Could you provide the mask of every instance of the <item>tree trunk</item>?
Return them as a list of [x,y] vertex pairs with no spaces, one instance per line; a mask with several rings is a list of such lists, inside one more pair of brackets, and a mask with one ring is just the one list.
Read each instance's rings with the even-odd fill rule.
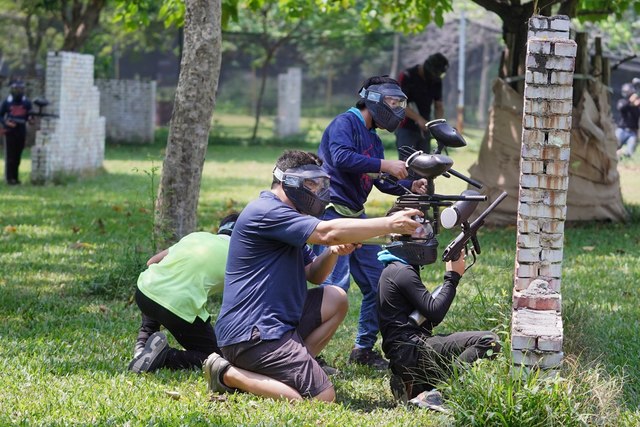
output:
[[177,85],[164,162],[155,211],[155,241],[162,247],[166,247],[196,229],[197,220],[197,209],[202,172],[206,152],[221,64],[221,0],[185,0],[184,48],[181,60],[179,80]]
[[486,125],[486,116],[488,104],[489,80],[489,76],[491,57],[491,47],[490,45],[491,41],[486,33],[482,32],[483,36],[482,63],[478,101],[477,116],[478,124],[483,126]]
[[505,42],[505,47],[502,66],[500,70],[500,78],[515,78],[511,82],[511,86],[522,94],[524,90],[524,82],[525,62],[528,28],[527,23],[532,14],[532,5],[530,3],[523,5],[529,7],[514,7],[510,9],[510,13],[503,17],[503,38]]
[[394,39],[391,65],[389,74],[392,78],[397,79],[398,77],[399,62],[400,42],[400,34],[396,32],[394,35]]
[[325,111],[330,113],[331,109],[332,98],[333,86],[333,80],[334,76],[333,65],[329,64],[327,68],[326,80],[325,101]]
[[256,102],[255,117],[255,121],[251,140],[255,141],[257,137],[257,133],[258,131],[264,94],[266,88],[267,74],[268,70],[267,68],[270,63],[272,58],[275,53],[275,49],[274,51],[268,51],[264,62],[262,67],[260,88],[258,94]]
[[69,4],[61,9],[64,32],[64,38],[62,48],[63,51],[79,51],[87,40],[93,30],[98,26],[101,11],[105,6],[107,0],[91,0],[86,3],[81,0],[74,0]]

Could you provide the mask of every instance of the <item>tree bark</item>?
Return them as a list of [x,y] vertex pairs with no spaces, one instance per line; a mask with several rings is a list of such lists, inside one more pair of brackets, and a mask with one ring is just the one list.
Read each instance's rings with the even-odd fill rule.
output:
[[166,151],[155,211],[155,242],[164,248],[196,229],[197,222],[197,209],[202,172],[206,152],[221,64],[221,0],[185,0],[184,47],[180,67],[180,73],[174,101],[174,107],[170,125]]
[[491,41],[487,34],[482,32],[484,42],[482,50],[482,63],[478,101],[477,116],[478,124],[483,126],[486,125],[486,115],[488,103],[489,83],[489,76],[491,56]]
[[70,5],[66,0],[62,1],[61,14],[64,30],[64,37],[62,51],[79,51],[87,40],[91,33],[98,25],[101,12],[105,5],[107,0],[90,0],[87,2],[80,0],[73,0]]

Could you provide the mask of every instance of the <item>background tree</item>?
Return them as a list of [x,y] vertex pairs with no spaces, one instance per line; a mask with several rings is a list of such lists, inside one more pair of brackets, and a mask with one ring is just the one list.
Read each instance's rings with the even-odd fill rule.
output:
[[54,14],[60,19],[63,29],[63,42],[61,48],[64,51],[79,51],[92,33],[98,27],[100,20],[100,15],[107,3],[107,0],[35,0],[31,2],[35,6],[42,7]]
[[55,46],[62,40],[58,37],[59,27],[53,15],[46,9],[42,3],[25,0],[0,0],[0,38],[5,41],[0,49],[2,58],[0,62],[8,62],[12,69],[24,70],[24,76],[30,78],[36,76],[38,67],[45,55],[47,50]]
[[177,85],[172,116],[155,211],[155,228],[157,240],[166,245],[195,230],[199,190],[213,112],[221,62],[221,17],[222,13],[220,0],[185,0],[184,31],[184,38],[179,80]]
[[[473,2],[498,15],[503,22],[503,39],[505,46],[499,73],[501,78],[523,75],[525,69],[524,62],[526,50],[527,33],[528,29],[526,24],[531,16],[535,14],[550,16],[554,14],[565,15],[585,21],[599,21],[611,16],[621,19],[623,14],[631,7],[635,8],[636,12],[640,12],[640,1],[634,0],[614,0],[610,1],[592,0],[551,0],[543,1],[533,0],[523,3],[519,0],[473,0]],[[513,87],[522,92],[524,85],[522,81],[512,83]]]

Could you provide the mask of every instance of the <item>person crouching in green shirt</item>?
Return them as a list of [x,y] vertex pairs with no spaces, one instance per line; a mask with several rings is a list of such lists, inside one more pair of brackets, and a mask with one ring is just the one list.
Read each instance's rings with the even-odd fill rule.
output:
[[[210,295],[222,293],[230,234],[239,214],[235,213],[222,219],[217,235],[206,232],[196,232],[189,234],[169,248],[155,255],[147,261],[148,268],[139,275],[135,297],[136,302],[142,313],[142,320],[134,350],[134,357],[127,369],[137,373],[154,371],[163,367],[171,369],[201,369],[203,362],[212,352],[220,352],[211,321],[211,317],[206,308],[207,300]],[[160,331],[161,326],[165,327],[185,350],[169,347],[166,335]]]

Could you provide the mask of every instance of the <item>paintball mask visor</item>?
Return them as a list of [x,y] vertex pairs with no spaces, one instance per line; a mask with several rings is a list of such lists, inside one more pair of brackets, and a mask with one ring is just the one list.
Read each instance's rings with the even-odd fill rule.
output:
[[385,84],[375,85],[370,86],[366,89],[362,89],[359,94],[362,99],[378,103],[383,103],[387,106],[394,112],[403,111],[407,106],[407,97],[397,85],[389,83]]
[[273,174],[282,184],[285,193],[299,212],[317,217],[323,213],[326,206],[330,200],[329,187],[330,189],[330,178],[318,165],[304,165],[299,167],[288,169],[284,172],[275,167]]

